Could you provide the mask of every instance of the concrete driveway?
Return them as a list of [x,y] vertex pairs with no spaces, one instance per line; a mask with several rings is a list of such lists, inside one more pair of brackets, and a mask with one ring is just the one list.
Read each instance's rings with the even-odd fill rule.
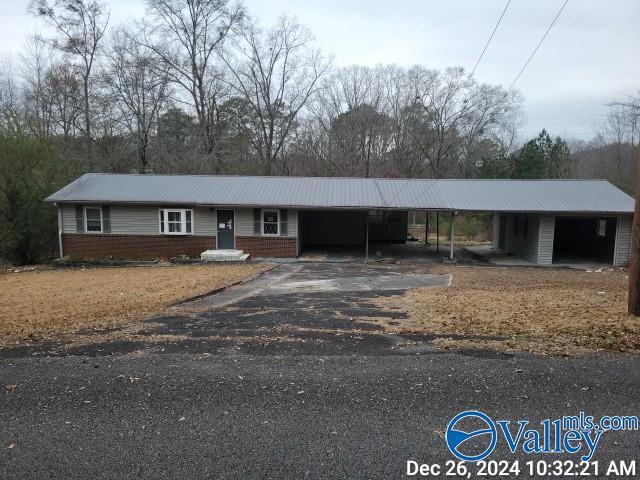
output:
[[[404,478],[407,460],[442,464],[452,458],[443,438],[449,420],[464,408],[480,409],[494,418],[540,420],[584,411],[592,415],[636,415],[639,407],[640,363],[636,357],[607,356],[567,359],[477,351],[450,352],[432,347],[433,336],[392,335],[384,332],[375,319],[401,323],[407,312],[379,307],[378,301],[418,284],[446,289],[451,277],[418,274],[408,266],[347,264],[290,264],[270,272],[255,281],[175,308],[172,315],[148,320],[140,331],[148,340],[97,341],[90,345],[72,347],[54,344],[0,351],[0,448],[0,478],[292,478]],[[640,444],[638,433],[605,433],[595,460],[635,460]],[[500,444],[491,459],[530,461],[531,456],[510,454]]]

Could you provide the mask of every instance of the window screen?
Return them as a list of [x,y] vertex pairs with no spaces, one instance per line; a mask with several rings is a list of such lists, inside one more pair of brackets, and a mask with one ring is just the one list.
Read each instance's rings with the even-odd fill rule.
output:
[[86,232],[102,232],[102,221],[101,208],[93,208],[89,207],[85,209],[86,225]]
[[277,211],[263,211],[263,235],[277,235],[279,232],[278,228],[279,224],[278,213]]
[[168,233],[182,233],[182,211],[167,211],[167,215]]

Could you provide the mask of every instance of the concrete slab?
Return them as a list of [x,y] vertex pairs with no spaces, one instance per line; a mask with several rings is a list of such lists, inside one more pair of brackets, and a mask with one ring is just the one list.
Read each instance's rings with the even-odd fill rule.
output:
[[450,287],[452,275],[415,274],[389,275],[354,276],[345,278],[319,279],[287,282],[276,284],[260,293],[264,295],[275,294],[297,293],[303,291],[347,291],[352,292],[378,290],[382,291],[389,290],[403,290],[421,287]]
[[228,249],[216,249],[214,250],[207,250],[201,253],[201,260],[207,262],[241,261],[246,261],[250,255],[244,254],[244,250]]
[[205,307],[229,305],[242,299],[278,295],[297,294],[307,292],[355,292],[404,290],[421,287],[449,287],[452,279],[452,275],[417,274],[411,273],[405,267],[393,266],[378,267],[355,264],[341,264],[341,266],[319,263],[285,263],[251,281],[225,290],[217,294],[183,304],[187,307]]
[[472,246],[464,247],[467,253],[472,255],[481,260],[494,265],[501,266],[526,267],[555,268],[569,268],[588,271],[612,268],[611,264],[595,261],[576,259],[563,259],[555,260],[553,264],[549,265],[539,265],[535,263],[517,256],[506,254],[501,251],[488,246]]
[[[422,242],[410,241],[405,243],[370,243],[369,248],[369,255],[368,259],[369,263],[382,262],[404,264],[427,263],[440,263],[449,259],[449,246],[441,245],[437,249],[435,245],[427,246]],[[364,246],[356,247],[333,247],[304,249],[299,257],[295,259],[272,259],[278,263],[292,263],[296,262],[309,263],[348,263],[363,262],[365,258]],[[470,255],[460,246],[456,246],[454,252],[455,261],[474,262],[474,257]]]

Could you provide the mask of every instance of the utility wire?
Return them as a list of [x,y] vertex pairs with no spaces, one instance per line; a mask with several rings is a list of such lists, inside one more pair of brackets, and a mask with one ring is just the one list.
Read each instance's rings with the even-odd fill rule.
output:
[[486,51],[494,36],[512,0],[508,0],[508,1],[501,14],[499,18],[497,23],[494,28],[480,55],[475,64],[470,75],[472,77],[477,68]]
[[514,80],[509,88],[510,91],[514,86],[530,62],[538,50],[541,45],[556,22],[567,4],[569,0],[565,0],[565,1],[548,28],[538,44],[532,52],[528,59]]

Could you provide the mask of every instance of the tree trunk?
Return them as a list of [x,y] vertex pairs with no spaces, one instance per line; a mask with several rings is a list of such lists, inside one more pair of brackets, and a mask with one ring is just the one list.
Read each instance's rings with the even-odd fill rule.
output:
[[630,250],[629,271],[629,284],[628,307],[628,314],[636,316],[640,316],[640,228],[640,191],[639,187],[640,183],[640,154],[637,161],[636,184],[636,191],[635,210],[633,220],[632,234]]
[[85,137],[87,153],[88,170],[92,172],[94,167],[93,162],[93,155],[90,129],[91,125],[90,118],[89,91],[88,78],[84,78],[84,93],[85,99],[84,103]]

